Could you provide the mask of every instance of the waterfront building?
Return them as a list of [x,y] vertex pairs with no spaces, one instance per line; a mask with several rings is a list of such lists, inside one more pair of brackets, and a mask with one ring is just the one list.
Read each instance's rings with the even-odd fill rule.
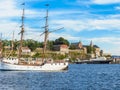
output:
[[[95,46],[92,41],[90,41],[90,45],[83,45],[81,41],[76,43],[71,43],[70,47],[70,51],[75,51],[86,54],[89,54],[91,57],[100,56],[100,46],[99,48],[96,44]],[[90,51],[89,53],[87,49],[88,49],[89,46],[90,47]]]
[[113,62],[113,63],[117,63],[118,64],[119,63],[120,65],[120,56],[116,56],[114,55],[112,56]]
[[69,47],[67,45],[63,44],[59,45],[53,45],[53,49],[54,51],[58,51],[58,53],[63,54],[69,53]]
[[30,54],[31,53],[31,49],[27,47],[23,47],[21,48],[22,54]]
[[95,49],[95,54],[96,56],[100,56],[100,51],[101,53],[100,47],[96,46],[98,45],[93,45],[93,46]]
[[75,51],[73,50],[80,52],[80,53],[84,53],[87,54],[87,49],[85,45],[83,45],[81,41],[76,43],[71,43],[70,47],[71,51]]

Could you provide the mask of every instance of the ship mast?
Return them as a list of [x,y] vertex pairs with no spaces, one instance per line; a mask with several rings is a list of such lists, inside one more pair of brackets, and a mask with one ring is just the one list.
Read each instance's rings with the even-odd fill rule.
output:
[[20,33],[21,35],[20,40],[19,53],[18,58],[19,62],[18,60],[19,63],[21,57],[21,53],[22,49],[21,51],[23,40],[24,28],[24,14],[25,8],[24,10],[25,3],[22,4],[23,6],[22,19],[21,31]]
[[0,33],[0,59],[3,55],[3,51],[2,42],[2,33]]
[[44,5],[47,7],[46,17],[44,18],[46,18],[45,27],[45,33],[44,31],[45,35],[44,40],[43,51],[43,55],[42,62],[43,62],[45,58],[45,54],[47,42],[48,34],[49,34],[48,27],[48,8],[49,4]]
[[42,27],[46,29],[45,30],[40,36],[44,34],[45,34],[43,48],[43,55],[42,62],[44,62],[46,50],[47,44],[48,35],[51,33],[56,31],[59,30],[63,29],[64,27],[51,31],[49,31],[48,25],[49,27],[48,22],[48,8],[49,4],[44,5],[47,7],[46,14],[45,20],[46,18],[45,23],[45,27]]
[[[14,31],[13,31],[13,37],[12,37],[12,52],[14,51]],[[13,53],[12,54],[13,54]]]
[[13,33],[11,44],[11,49],[12,49],[9,54],[8,56],[9,58],[11,54],[11,57],[13,55],[14,47],[14,30]]

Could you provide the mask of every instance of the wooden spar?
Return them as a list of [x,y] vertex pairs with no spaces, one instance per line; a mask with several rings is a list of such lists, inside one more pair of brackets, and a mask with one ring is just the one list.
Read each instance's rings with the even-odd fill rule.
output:
[[14,30],[13,32],[12,43],[12,53],[13,55],[14,45]]
[[44,34],[45,34],[44,40],[43,51],[43,55],[42,62],[44,62],[46,52],[47,42],[49,33],[51,33],[64,28],[64,27],[51,31],[49,31],[48,26],[49,26],[48,23],[48,8],[49,4],[44,5],[47,7],[46,15],[45,19],[46,17],[45,27],[42,27],[46,29],[45,30],[40,36]]
[[0,59],[3,55],[3,51],[2,40],[2,32],[0,35]]
[[[22,19],[21,32],[20,31],[21,36],[20,41],[19,51],[18,58],[18,62],[20,62],[21,54],[22,49],[21,51],[23,40],[24,27],[24,11],[25,11],[23,7]],[[26,4],[21,4],[24,5]]]
[[[49,32],[48,31],[48,8],[47,10],[46,15],[45,19],[46,17],[45,28],[45,33],[44,31],[45,35],[44,40],[43,51],[43,55],[42,62],[44,62],[46,50],[47,40]],[[46,6],[48,7],[50,5],[47,4]]]
[[12,56],[14,49],[14,32],[13,30],[13,35],[11,43],[12,43],[12,48],[11,46],[12,49],[8,56],[9,58],[11,54],[11,56]]

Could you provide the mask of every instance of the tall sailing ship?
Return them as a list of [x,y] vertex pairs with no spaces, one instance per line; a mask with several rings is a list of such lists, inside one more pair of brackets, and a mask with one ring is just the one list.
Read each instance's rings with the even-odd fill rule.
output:
[[23,7],[22,19],[22,23],[20,35],[21,35],[20,42],[18,57],[14,58],[16,57],[9,58],[11,57],[6,58],[2,58],[2,60],[0,60],[0,70],[12,70],[10,71],[15,70],[19,71],[24,70],[31,70],[35,71],[33,70],[44,71],[55,71],[64,70],[68,68],[68,62],[64,61],[65,62],[54,62],[50,61],[52,62],[47,62],[46,58],[45,57],[46,49],[47,41],[49,33],[48,28],[48,8],[47,10],[46,17],[46,21],[44,34],[45,34],[44,40],[43,53],[42,61],[40,62],[36,61],[35,60],[32,64],[26,61],[23,61],[21,55],[21,51],[23,39],[24,29],[24,14],[25,10]]

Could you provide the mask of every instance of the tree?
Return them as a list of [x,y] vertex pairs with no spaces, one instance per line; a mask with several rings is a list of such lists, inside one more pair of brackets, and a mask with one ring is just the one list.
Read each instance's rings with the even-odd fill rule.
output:
[[26,39],[28,40],[23,40],[23,46],[28,46],[32,51],[36,49],[37,47],[41,47],[43,45],[39,42],[31,39]]
[[90,46],[87,46],[87,53],[91,53],[89,54],[93,53],[91,52],[95,53],[95,48]]
[[69,49],[75,50],[77,48],[73,45],[70,45],[70,48]]
[[47,41],[47,49],[49,50],[53,50],[53,47],[54,41]]
[[103,56],[103,50],[100,51],[100,56]]
[[68,45],[69,47],[69,41],[63,38],[63,37],[59,37],[61,38],[56,39],[54,43],[55,45],[64,44]]

